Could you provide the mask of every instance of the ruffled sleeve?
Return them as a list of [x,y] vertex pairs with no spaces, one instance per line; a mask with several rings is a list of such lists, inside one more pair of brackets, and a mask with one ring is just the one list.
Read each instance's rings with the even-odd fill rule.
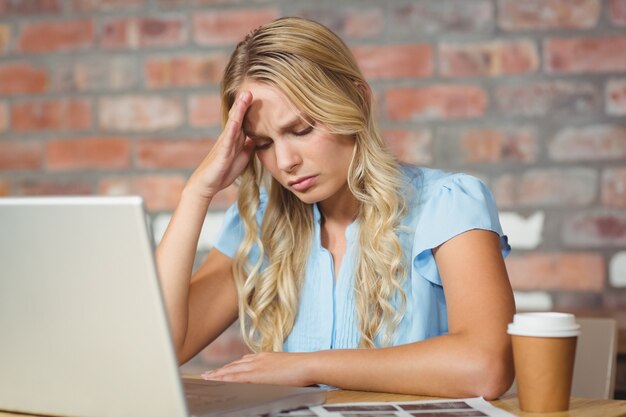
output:
[[475,229],[480,229],[492,231],[498,234],[503,258],[507,256],[511,249],[501,227],[495,201],[489,189],[480,179],[464,174],[453,174],[436,180],[424,186],[414,238],[412,258],[414,271],[432,283],[441,286],[442,282],[431,250],[452,238],[464,232]]

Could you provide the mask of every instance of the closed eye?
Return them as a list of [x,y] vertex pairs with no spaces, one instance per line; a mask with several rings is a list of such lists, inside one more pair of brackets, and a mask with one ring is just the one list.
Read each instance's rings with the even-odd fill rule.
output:
[[297,136],[302,136],[306,135],[312,131],[314,127],[313,125],[310,125],[308,126],[302,130],[293,132],[294,135]]
[[255,151],[262,151],[268,149],[272,144],[271,140],[267,142],[261,143],[260,144],[256,144],[254,148]]

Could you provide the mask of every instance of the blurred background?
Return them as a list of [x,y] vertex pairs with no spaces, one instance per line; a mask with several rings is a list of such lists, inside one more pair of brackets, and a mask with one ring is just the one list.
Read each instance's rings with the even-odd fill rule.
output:
[[[0,0],[0,195],[142,195],[152,218],[157,243],[188,176],[209,150],[220,131],[219,84],[224,65],[236,42],[252,29],[285,14],[315,18],[338,33],[352,49],[376,95],[381,126],[388,145],[404,162],[473,174],[485,180],[492,189],[513,248],[507,263],[519,310],[570,310],[582,315],[614,316],[626,326],[626,0],[336,0],[332,1],[270,0]],[[193,372],[237,358],[245,351],[235,326],[182,369]],[[198,253],[201,262],[219,227],[223,211],[234,201],[235,189],[222,191],[208,214]],[[626,368],[618,368],[617,389],[626,392]],[[626,352],[624,336],[620,342],[621,360]]]

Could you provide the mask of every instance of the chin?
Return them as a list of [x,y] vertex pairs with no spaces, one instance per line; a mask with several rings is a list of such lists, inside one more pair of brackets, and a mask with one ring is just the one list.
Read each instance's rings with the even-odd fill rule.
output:
[[301,201],[306,204],[312,205],[319,202],[321,200],[313,198],[309,198],[306,196],[302,196],[296,195],[299,199]]
[[311,205],[317,203],[323,199],[316,194],[311,192],[307,193],[296,193],[292,191],[293,194],[301,201],[306,204],[310,204]]

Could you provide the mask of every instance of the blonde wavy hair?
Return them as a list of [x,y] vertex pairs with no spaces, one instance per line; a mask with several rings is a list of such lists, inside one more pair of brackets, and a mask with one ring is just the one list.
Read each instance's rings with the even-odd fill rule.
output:
[[[318,23],[300,18],[288,17],[278,19],[255,30],[237,45],[226,68],[221,87],[223,124],[244,80],[266,83],[281,90],[302,113],[334,134],[354,136],[355,148],[347,180],[349,188],[358,200],[359,250],[355,269],[354,284],[356,307],[361,338],[359,347],[375,347],[379,337],[382,345],[390,345],[395,330],[402,319],[406,298],[401,286],[406,274],[406,262],[399,239],[400,222],[406,210],[402,196],[402,182],[399,164],[386,149],[376,126],[370,89],[347,46],[329,29]],[[268,175],[255,157],[240,177],[237,203],[245,231],[244,238],[235,256],[233,273],[238,291],[240,324],[244,340],[253,351],[282,351],[284,342],[294,326],[314,228],[312,206],[304,203]],[[263,186],[267,189],[268,201],[264,216],[259,225],[256,215],[260,204],[260,190]],[[259,257],[250,261],[254,246],[259,250]]]

